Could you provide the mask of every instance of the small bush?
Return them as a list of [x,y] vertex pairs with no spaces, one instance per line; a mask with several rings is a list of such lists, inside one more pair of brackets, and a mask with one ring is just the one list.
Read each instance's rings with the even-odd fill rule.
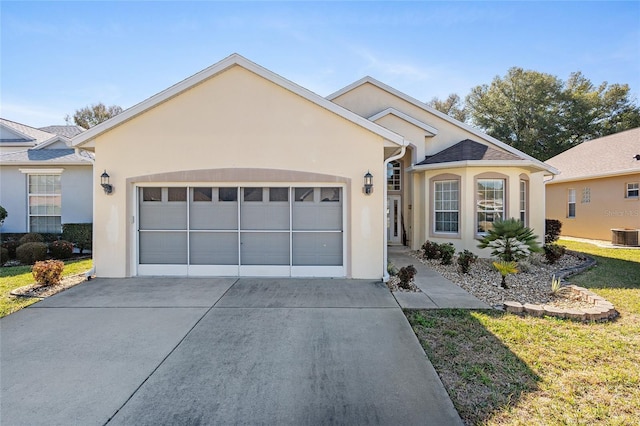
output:
[[54,285],[59,284],[61,280],[64,267],[64,262],[57,260],[47,260],[45,261],[40,261],[36,262],[32,269],[33,276],[37,283],[43,286]]
[[8,214],[5,208],[0,205],[0,225],[1,227],[4,221],[8,215]]
[[553,219],[545,219],[545,244],[551,244],[556,242],[559,238],[561,231],[562,225],[561,221]]
[[79,224],[63,224],[62,227],[63,231],[62,236],[63,239],[72,242],[79,250],[80,254],[82,254],[84,249],[92,249],[92,230],[93,226],[92,223],[81,223]]
[[4,265],[5,263],[9,261],[9,252],[7,248],[1,247],[0,250],[0,266]]
[[428,240],[422,245],[422,249],[424,253],[424,255],[423,255],[425,259],[436,259],[440,258],[440,250],[439,252],[440,245],[437,243]]
[[9,240],[2,243],[1,247],[7,249],[8,251],[8,255],[10,259],[15,259],[16,257],[16,250],[19,245],[19,242],[15,240]]
[[442,265],[448,265],[452,264],[453,257],[455,253],[455,246],[451,243],[444,243],[439,246],[440,257]]
[[523,259],[517,262],[519,271],[525,273],[526,273],[530,272],[534,264],[535,263],[530,260],[531,258]]
[[29,242],[21,245],[16,249],[16,256],[19,261],[23,264],[32,264],[36,262],[45,259],[47,254],[47,245],[42,242]]
[[566,251],[565,247],[557,244],[545,244],[543,247],[545,256],[547,263],[551,264],[555,264],[564,255]]
[[478,256],[466,249],[462,252],[459,252],[457,262],[460,267],[460,269],[464,274],[468,273],[470,269],[472,264],[476,262]]
[[411,290],[411,284],[417,272],[416,268],[412,265],[408,265],[408,266],[400,268],[398,273],[398,277],[400,280],[398,286],[404,289]]
[[49,246],[49,251],[52,257],[59,259],[67,259],[72,256],[73,250],[73,244],[67,241],[61,240],[52,242]]
[[537,237],[530,228],[526,227],[522,222],[514,218],[495,221],[492,228],[480,242],[478,248],[493,248],[491,255],[508,262],[515,261],[528,257],[530,253],[540,251],[540,247],[536,241]]
[[394,276],[398,274],[398,270],[393,263],[389,261],[388,263],[387,270],[387,271],[390,276]]
[[37,233],[28,233],[21,237],[19,241],[19,245],[22,245],[26,243],[35,242],[45,242],[44,238],[41,234]]

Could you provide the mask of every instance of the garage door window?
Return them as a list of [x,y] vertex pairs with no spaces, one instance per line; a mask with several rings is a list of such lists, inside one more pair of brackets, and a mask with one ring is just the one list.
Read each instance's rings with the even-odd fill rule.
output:
[[[183,265],[190,271],[190,266],[237,266],[237,273],[242,274],[244,266],[257,273],[268,273],[269,268],[287,268],[293,275],[292,268],[343,267],[343,191],[341,187],[172,187],[141,187],[139,191],[139,265]],[[279,275],[283,275],[282,269],[277,269]],[[142,268],[150,273],[155,270]]]

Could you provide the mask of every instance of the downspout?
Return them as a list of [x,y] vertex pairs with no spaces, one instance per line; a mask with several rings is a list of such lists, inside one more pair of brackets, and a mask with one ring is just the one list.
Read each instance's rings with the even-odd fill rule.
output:
[[[388,259],[388,230],[386,225],[388,219],[387,215],[388,205],[388,199],[387,195],[388,191],[386,181],[383,186],[383,224],[385,224],[384,228],[383,237],[383,282],[387,282],[389,280],[388,267],[387,269]],[[401,146],[399,153],[393,155],[385,160],[383,169],[386,176],[387,167],[390,162],[401,158],[405,155],[406,149],[406,144]],[[405,141],[402,142],[406,143]]]

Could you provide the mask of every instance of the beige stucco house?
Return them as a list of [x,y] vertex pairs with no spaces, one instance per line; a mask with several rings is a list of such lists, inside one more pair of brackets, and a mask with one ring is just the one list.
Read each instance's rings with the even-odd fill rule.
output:
[[406,244],[417,249],[427,239],[453,242],[457,250],[469,249],[478,252],[476,239],[499,217],[520,217],[540,235],[544,233],[544,177],[554,173],[554,169],[371,78],[365,78],[325,98],[295,84],[235,54],[73,138],[75,146],[95,152],[95,182],[107,172],[111,194],[95,184],[94,261],[98,276],[115,277],[143,275],[302,276],[377,278],[385,278],[387,244]]
[[612,240],[612,229],[640,230],[640,128],[637,128],[585,142],[546,161],[561,172],[546,184],[546,210],[548,218],[560,220],[562,224],[562,235],[601,240]]

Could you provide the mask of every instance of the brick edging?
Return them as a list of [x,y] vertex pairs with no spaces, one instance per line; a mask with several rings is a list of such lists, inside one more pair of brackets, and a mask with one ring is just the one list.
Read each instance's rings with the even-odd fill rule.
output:
[[[607,321],[617,317],[618,313],[612,303],[585,288],[574,285],[568,285],[561,287],[572,292],[582,301],[593,304],[592,308],[581,308],[577,309],[563,308],[541,304],[533,304],[527,303],[523,304],[513,301],[507,301],[503,303],[504,308],[507,312],[519,315],[528,315],[540,317],[547,316],[583,321]],[[566,278],[584,271],[596,264],[595,259],[578,252],[566,250],[568,253],[586,261],[581,264],[574,267],[562,269],[554,274],[556,278],[562,281]]]

